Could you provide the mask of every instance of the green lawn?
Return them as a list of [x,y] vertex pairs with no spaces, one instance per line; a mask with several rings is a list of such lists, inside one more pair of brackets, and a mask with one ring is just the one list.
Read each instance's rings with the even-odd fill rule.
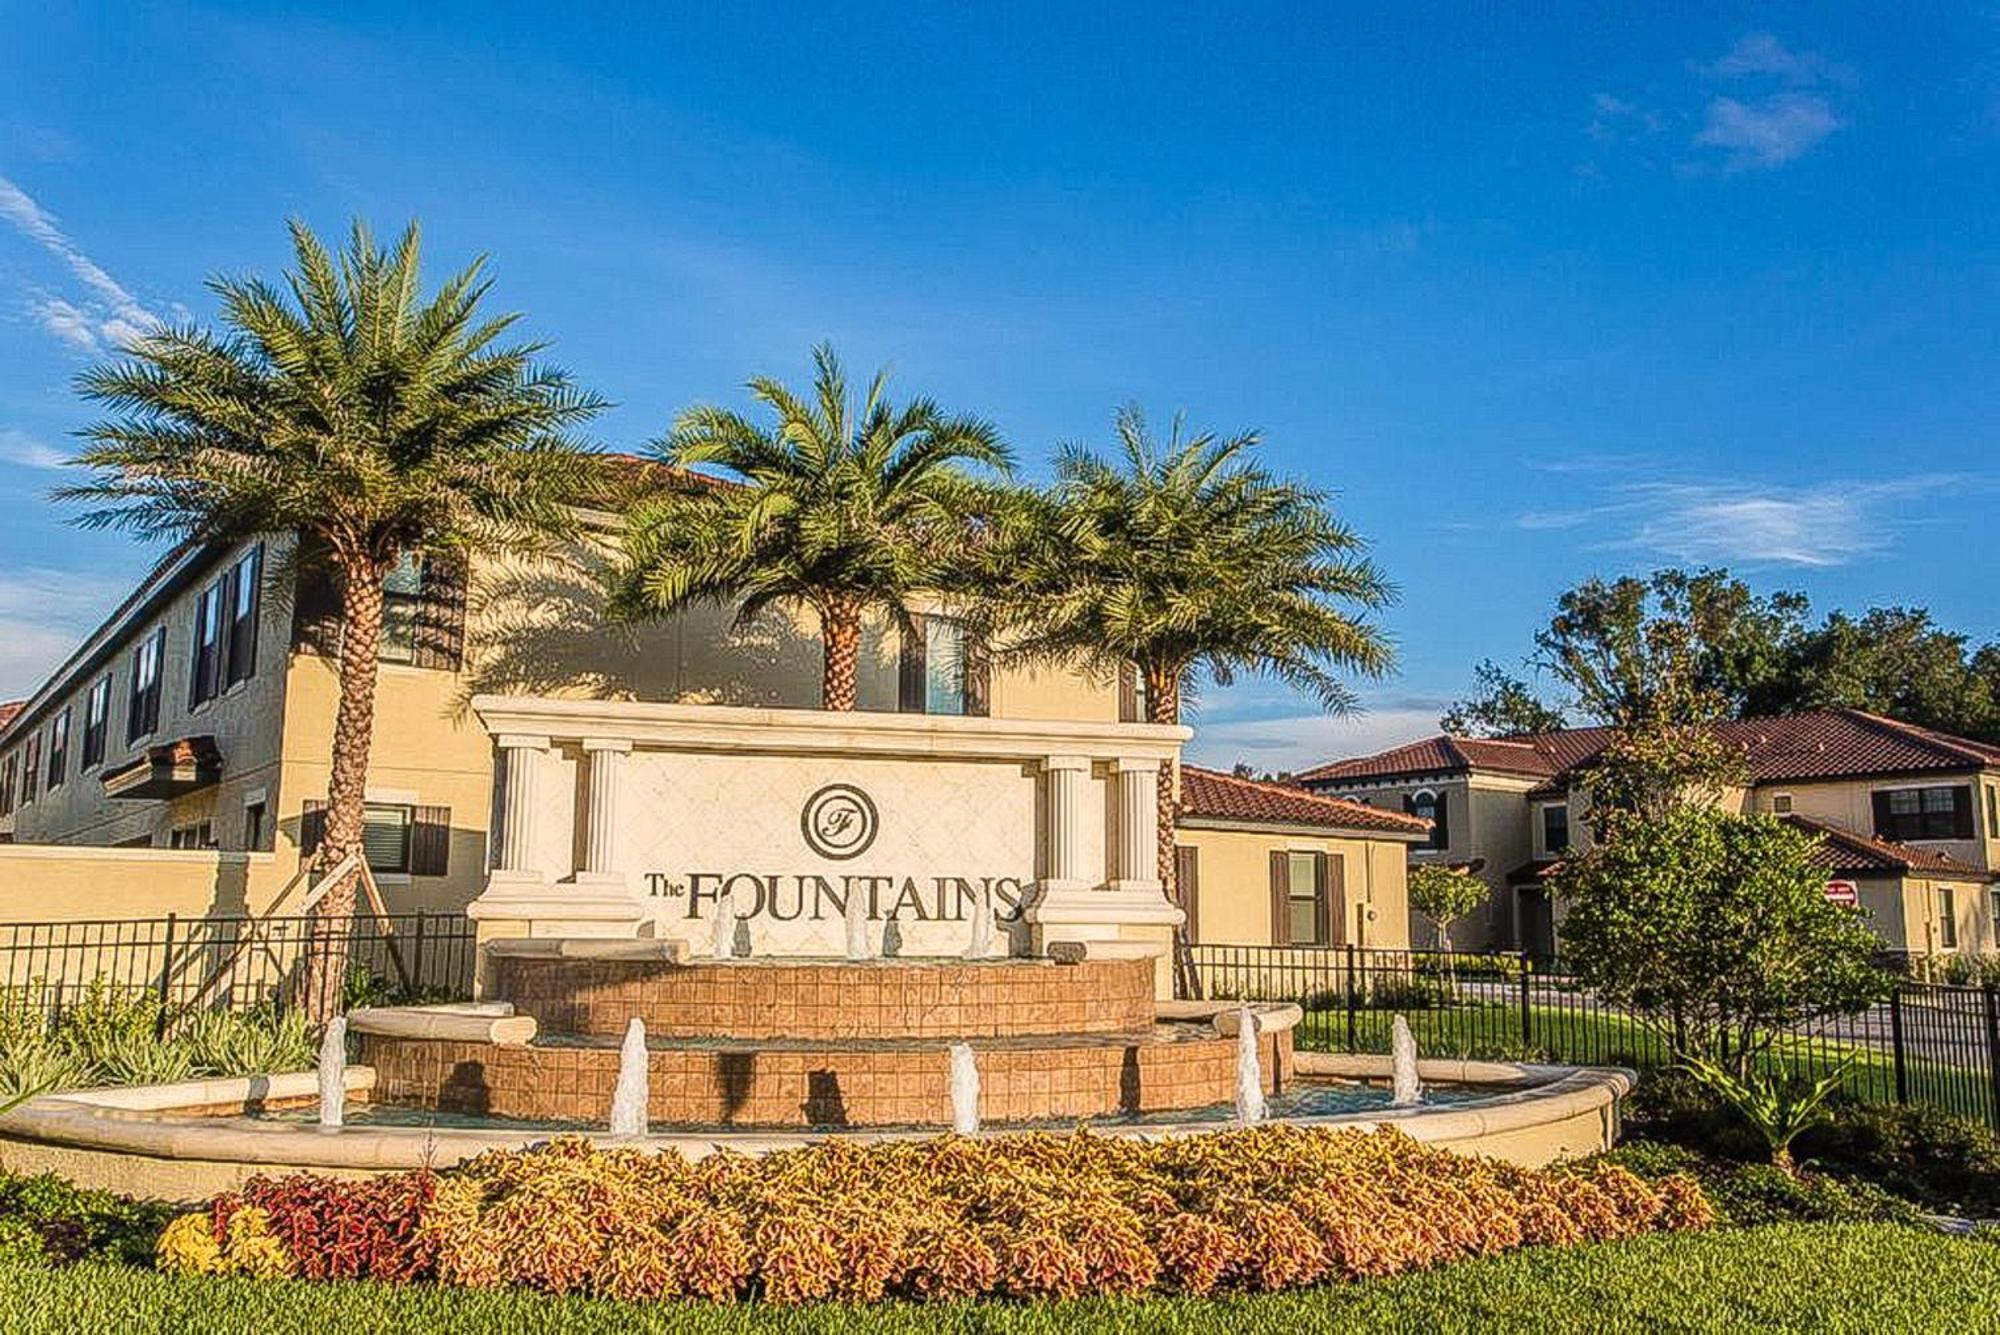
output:
[[992,1304],[782,1310],[750,1307],[628,1306],[529,1295],[367,1285],[168,1278],[148,1271],[79,1267],[66,1271],[0,1270],[0,1330],[11,1332],[101,1331],[246,1331],[332,1335],[338,1332],[522,1331],[885,1332],[943,1330],[964,1332],[1347,1330],[1428,1331],[1678,1329],[1974,1330],[2000,1328],[2000,1245],[1889,1225],[1792,1225],[1759,1230],[1668,1236],[1566,1250],[1537,1250],[1396,1279],[1234,1301],[1161,1300],[1143,1304],[1103,1300],[1041,1306]]

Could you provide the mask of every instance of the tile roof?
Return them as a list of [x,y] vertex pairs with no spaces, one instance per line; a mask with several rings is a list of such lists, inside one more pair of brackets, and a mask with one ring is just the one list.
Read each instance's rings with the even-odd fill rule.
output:
[[[1761,783],[2000,767],[2000,748],[1858,710],[1840,709],[1725,722],[1715,725],[1719,734],[1743,748],[1754,781]],[[1333,763],[1299,774],[1298,782],[1312,784],[1480,770],[1556,781],[1594,760],[1616,733],[1613,729],[1594,726],[1498,740],[1441,735],[1372,755]],[[1536,791],[1558,791],[1561,784],[1551,782]]]
[[0,702],[0,729],[4,729],[27,704],[25,699]]
[[1360,803],[1313,794],[1287,784],[1244,779],[1188,764],[1182,764],[1179,816],[1250,823],[1318,826],[1334,829],[1376,831],[1419,836],[1430,831],[1430,821]]
[[1864,835],[1796,814],[1780,818],[1795,827],[1821,838],[1830,857],[1831,871],[1845,874],[1894,873],[1913,873],[1983,881],[1993,879],[1992,873],[1943,854],[1880,838]]

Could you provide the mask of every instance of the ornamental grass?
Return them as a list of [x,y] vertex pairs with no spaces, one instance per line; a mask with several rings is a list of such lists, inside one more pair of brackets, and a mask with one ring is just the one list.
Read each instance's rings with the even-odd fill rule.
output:
[[257,1180],[170,1227],[159,1248],[160,1268],[175,1272],[274,1274],[527,1289],[630,1300],[688,1299],[802,1302],[1266,1291],[1397,1273],[1534,1245],[1563,1245],[1708,1225],[1715,1215],[1691,1177],[1674,1176],[1649,1184],[1625,1169],[1597,1164],[1537,1171],[1427,1148],[1399,1132],[1268,1127],[1153,1142],[1085,1133],[863,1143],[834,1141],[754,1159],[724,1152],[698,1161],[564,1137],[525,1151],[490,1152],[452,1169],[345,1183],[305,1175]]

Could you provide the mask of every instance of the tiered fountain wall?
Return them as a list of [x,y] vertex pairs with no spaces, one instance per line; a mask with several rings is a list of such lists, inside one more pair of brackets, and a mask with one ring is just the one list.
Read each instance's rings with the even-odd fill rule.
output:
[[[460,1114],[582,1123],[601,1121],[617,1078],[620,1041],[633,1017],[643,1020],[650,1054],[648,1116],[655,1125],[761,1127],[951,1125],[950,1044],[967,1043],[978,1065],[981,1117],[990,1122],[1060,1121],[1228,1104],[1236,1095],[1238,1040],[1207,1022],[1161,1022],[1155,1014],[1153,961],[1144,959],[883,960],[859,962],[797,960],[683,961],[669,942],[496,942],[489,950],[487,995],[535,1021],[534,1037],[522,1043],[362,1032],[360,1060],[376,1069],[375,1100]],[[1261,1070],[1273,1091],[1290,1078],[1292,1034],[1281,1029],[1259,1035]]]

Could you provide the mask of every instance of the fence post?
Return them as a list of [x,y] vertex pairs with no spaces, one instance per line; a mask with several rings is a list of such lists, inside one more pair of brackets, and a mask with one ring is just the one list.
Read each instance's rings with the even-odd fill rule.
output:
[[1357,1031],[1359,998],[1356,986],[1356,947],[1350,942],[1345,948],[1345,973],[1347,1052],[1356,1052],[1358,1046]]
[[[1524,949],[1519,952],[1520,975],[1521,1039],[1525,1050],[1533,1045],[1530,975],[1531,961],[1528,951]],[[1527,1056],[1524,1050],[1523,1058]]]
[[172,912],[166,914],[162,963],[157,984],[158,1014],[156,1022],[156,1038],[164,1039],[168,1026],[168,1010],[174,963],[175,935],[177,915]]
[[1901,1002],[1902,986],[1898,983],[1892,989],[1890,1000],[1890,1014],[1895,1096],[1897,1104],[1907,1103],[1908,1097]]
[[413,989],[420,991],[424,984],[424,962],[425,912],[421,908],[417,912],[414,928],[411,971]]
[[1989,980],[1981,986],[1986,1036],[1986,1052],[1989,1082],[1989,1098],[1988,1124],[2000,1126],[2000,1000],[1996,1000],[1996,986]]

